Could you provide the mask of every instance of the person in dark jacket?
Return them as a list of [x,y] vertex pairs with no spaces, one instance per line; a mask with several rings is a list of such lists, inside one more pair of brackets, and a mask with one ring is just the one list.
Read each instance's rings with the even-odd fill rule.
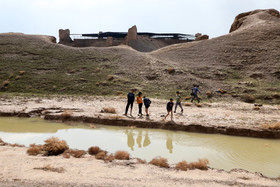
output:
[[171,121],[173,121],[173,109],[174,103],[172,97],[169,102],[167,104],[167,108],[166,108],[168,113],[165,117],[164,120],[166,120],[166,119],[169,115],[171,112]]
[[144,96],[143,99],[144,97],[144,102],[143,100],[144,103],[146,115],[148,118],[149,114],[148,109],[149,109],[151,102],[152,101],[148,98]]
[[132,114],[133,104],[135,100],[135,96],[134,91],[135,90],[131,89],[131,92],[128,93],[127,98],[127,103],[125,111],[125,115],[127,115],[129,107],[131,107],[130,114],[131,116]]
[[195,87],[192,88],[191,97],[192,95],[191,102],[194,102],[192,101],[197,100],[198,104],[200,102],[200,98],[198,97],[198,93],[201,93],[199,89],[198,90],[199,86],[200,85],[192,85]]

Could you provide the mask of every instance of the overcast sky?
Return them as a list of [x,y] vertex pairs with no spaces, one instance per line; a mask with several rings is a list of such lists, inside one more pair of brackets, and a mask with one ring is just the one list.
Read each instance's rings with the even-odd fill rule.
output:
[[29,34],[43,34],[57,36],[60,28],[64,29],[69,28],[72,33],[90,33],[102,31],[125,31],[133,25],[137,25],[138,31],[153,32],[176,32],[194,34],[198,32],[206,33],[212,37],[219,36],[228,33],[230,27],[236,15],[243,12],[258,9],[274,8],[280,11],[280,0],[0,0],[0,33],[7,32],[21,32]]

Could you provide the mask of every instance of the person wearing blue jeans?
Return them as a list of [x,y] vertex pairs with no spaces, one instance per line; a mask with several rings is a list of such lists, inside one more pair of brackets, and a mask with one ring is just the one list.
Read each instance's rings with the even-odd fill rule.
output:
[[199,101],[198,102],[199,104],[200,100],[200,99],[197,94],[200,93],[201,93],[199,89],[198,90],[199,86],[200,85],[194,85],[193,84],[194,88],[192,88],[192,94],[191,92],[192,97],[191,102],[193,102],[195,100]]

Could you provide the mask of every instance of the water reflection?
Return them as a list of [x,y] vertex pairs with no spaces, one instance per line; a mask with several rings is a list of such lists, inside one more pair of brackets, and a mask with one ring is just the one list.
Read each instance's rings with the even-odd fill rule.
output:
[[[127,146],[133,151],[134,151],[134,147],[135,143],[134,135],[137,133],[136,142],[138,146],[138,148],[142,148],[147,147],[151,144],[151,139],[150,139],[148,131],[144,131],[145,133],[144,141],[142,142],[143,136],[143,130],[141,129],[134,133],[134,130],[127,129],[126,128],[125,133],[127,136]],[[166,139],[166,149],[170,152],[168,153],[173,153],[173,142],[171,137],[167,134],[166,133],[167,138]],[[143,143],[143,145],[141,144]]]

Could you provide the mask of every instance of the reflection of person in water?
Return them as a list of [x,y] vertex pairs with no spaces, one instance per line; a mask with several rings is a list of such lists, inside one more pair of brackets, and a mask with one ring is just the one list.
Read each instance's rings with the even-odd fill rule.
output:
[[173,146],[172,139],[169,137],[167,137],[166,144],[166,146],[169,151],[169,153],[172,153],[173,151]]
[[143,144],[143,147],[145,147],[149,145],[150,145],[151,142],[149,137],[148,132],[146,132],[145,137]]
[[127,143],[128,147],[130,147],[132,151],[134,151],[134,147],[135,143],[134,141],[133,132],[132,131],[128,131],[128,133],[126,130],[127,138]]
[[136,141],[138,145],[139,148],[143,147],[142,146],[142,130],[139,130],[138,135]]

